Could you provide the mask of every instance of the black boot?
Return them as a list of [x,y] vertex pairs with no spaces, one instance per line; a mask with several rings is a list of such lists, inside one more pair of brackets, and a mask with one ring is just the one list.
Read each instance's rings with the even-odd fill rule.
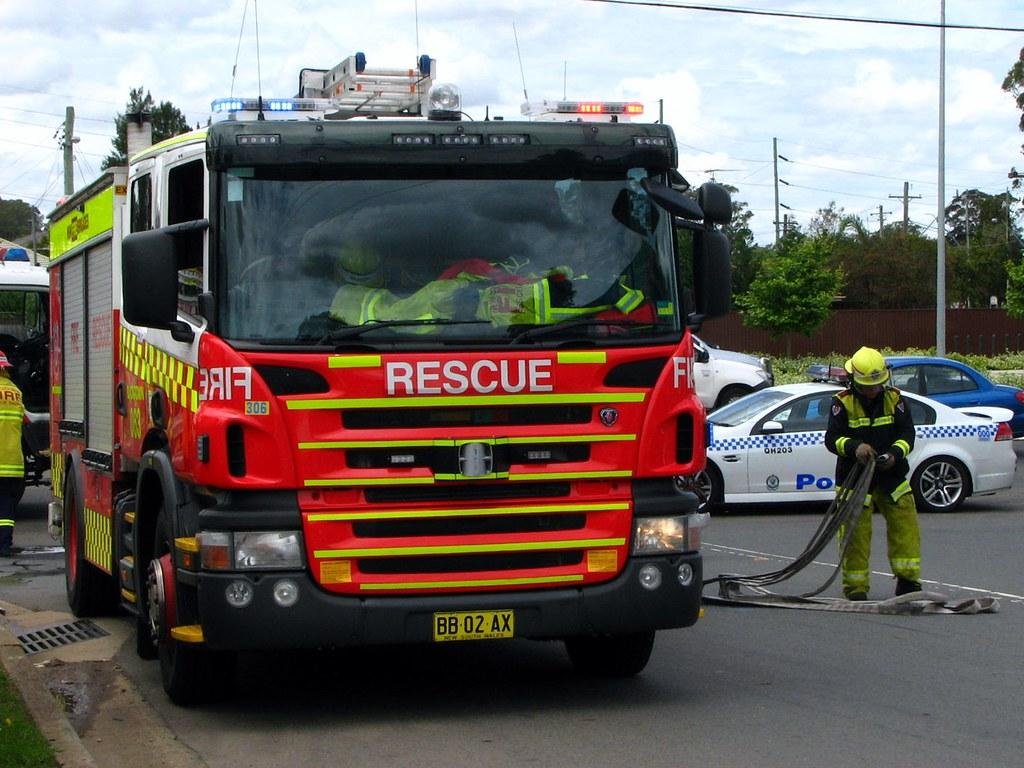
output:
[[895,590],[895,595],[898,596],[914,592],[918,592],[922,590],[922,585],[917,581],[906,579],[902,577],[897,577],[897,582]]

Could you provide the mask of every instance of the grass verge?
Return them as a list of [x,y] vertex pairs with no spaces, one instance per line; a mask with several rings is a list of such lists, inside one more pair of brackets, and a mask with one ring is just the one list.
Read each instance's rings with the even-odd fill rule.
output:
[[51,746],[38,729],[23,702],[17,689],[9,679],[1,666],[0,668],[0,768],[55,768],[57,761]]

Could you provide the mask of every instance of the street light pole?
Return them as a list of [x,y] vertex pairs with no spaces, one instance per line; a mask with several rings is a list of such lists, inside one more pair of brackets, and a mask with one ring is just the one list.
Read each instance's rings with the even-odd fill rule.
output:
[[945,179],[944,158],[945,136],[945,0],[940,0],[941,6],[939,84],[938,180],[937,231],[936,317],[936,356],[945,356],[946,324],[945,302],[946,294],[945,266],[946,256],[945,227]]

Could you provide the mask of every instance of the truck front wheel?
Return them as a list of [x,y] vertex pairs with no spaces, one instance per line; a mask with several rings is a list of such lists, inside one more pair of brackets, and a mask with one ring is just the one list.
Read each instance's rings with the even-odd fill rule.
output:
[[145,603],[139,610],[145,612],[150,636],[156,639],[156,649],[160,665],[163,686],[168,696],[176,705],[187,706],[223,697],[229,693],[234,672],[235,656],[230,652],[212,651],[200,643],[183,642],[173,637],[171,631],[178,623],[175,569],[173,555],[173,539],[170,521],[161,510],[157,517],[156,536],[152,559],[148,563],[145,579]]
[[636,675],[644,669],[652,652],[655,635],[654,631],[619,635],[581,636],[566,638],[565,644],[568,655],[575,669],[582,674],[599,677],[627,677]]

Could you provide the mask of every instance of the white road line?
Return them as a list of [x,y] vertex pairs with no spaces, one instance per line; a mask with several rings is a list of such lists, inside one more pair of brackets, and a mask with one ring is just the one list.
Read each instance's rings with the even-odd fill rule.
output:
[[[744,556],[753,559],[773,559],[785,562],[793,561],[792,557],[752,550],[709,543],[705,541],[702,546],[716,551]],[[929,584],[1005,598],[1011,600],[1024,601],[1024,596],[1015,594],[933,580],[922,579],[922,584]],[[838,568],[837,563],[814,560],[812,564],[830,568]],[[872,571],[872,575],[894,578],[894,574],[883,571]]]

